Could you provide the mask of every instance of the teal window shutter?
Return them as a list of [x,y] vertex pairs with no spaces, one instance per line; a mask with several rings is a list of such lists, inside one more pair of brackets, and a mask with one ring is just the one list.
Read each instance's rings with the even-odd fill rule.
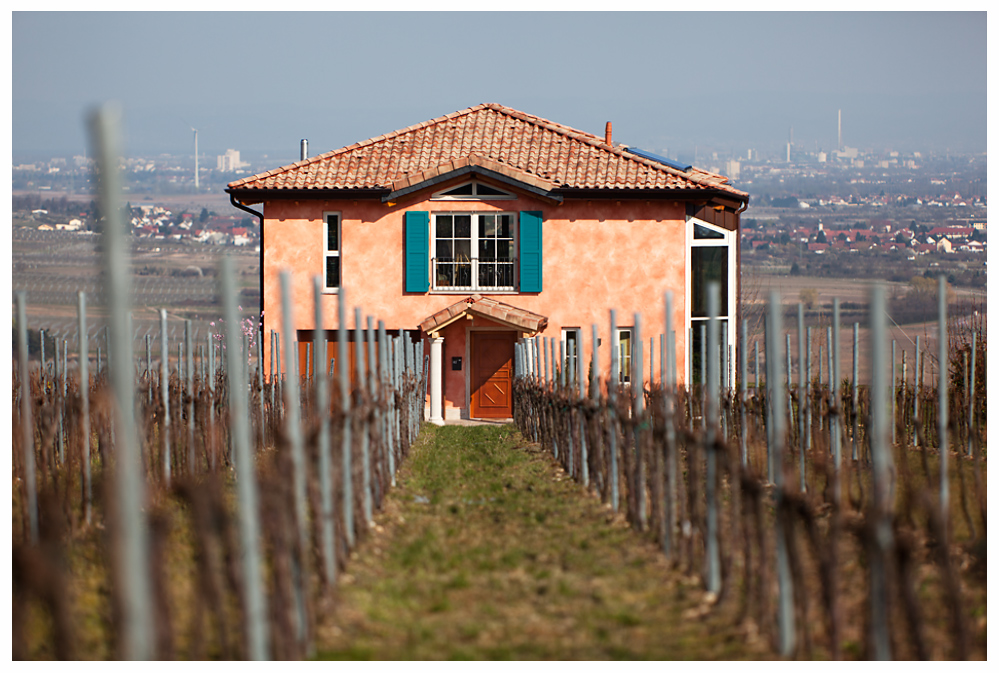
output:
[[408,211],[404,215],[405,257],[405,292],[427,293],[429,289],[429,213],[425,211]]
[[541,292],[543,285],[543,262],[542,213],[538,211],[520,211],[520,292]]

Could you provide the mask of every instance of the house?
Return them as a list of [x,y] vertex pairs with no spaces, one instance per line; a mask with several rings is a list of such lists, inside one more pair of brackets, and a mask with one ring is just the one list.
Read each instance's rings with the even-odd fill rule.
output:
[[[266,332],[281,328],[280,271],[292,270],[293,322],[303,354],[317,327],[335,342],[340,287],[345,287],[347,328],[355,329],[354,306],[384,322],[387,333],[419,335],[430,358],[430,419],[511,417],[514,342],[550,337],[563,344],[569,371],[588,366],[593,324],[598,328],[600,374],[610,377],[610,348],[619,349],[622,380],[629,378],[636,313],[642,314],[641,341],[665,331],[664,293],[671,290],[679,377],[689,382],[688,328],[694,335],[693,352],[699,361],[701,327],[707,320],[707,283],[711,278],[721,283],[720,315],[728,345],[735,343],[738,309],[739,222],[750,196],[730,185],[727,178],[613,141],[610,122],[602,137],[497,104],[482,104],[232,182],[226,188],[233,205],[260,218],[262,306]],[[321,278],[324,325],[314,325],[313,277]],[[617,330],[611,334],[608,309],[617,309]],[[335,357],[336,347],[330,342],[326,358]]]

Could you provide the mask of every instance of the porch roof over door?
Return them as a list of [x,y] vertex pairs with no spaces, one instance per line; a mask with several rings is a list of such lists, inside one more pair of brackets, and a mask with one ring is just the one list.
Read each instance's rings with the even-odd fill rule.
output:
[[548,318],[479,294],[473,294],[433,314],[420,323],[421,330],[431,335],[439,331],[449,324],[458,320],[467,315],[482,317],[513,329],[530,337],[544,330],[548,323]]

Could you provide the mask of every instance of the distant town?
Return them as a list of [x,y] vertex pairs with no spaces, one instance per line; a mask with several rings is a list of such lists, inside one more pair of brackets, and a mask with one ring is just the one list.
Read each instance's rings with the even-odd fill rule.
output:
[[[657,150],[665,155],[729,177],[734,185],[752,194],[750,205],[742,217],[743,262],[776,272],[815,275],[855,274],[905,279],[910,275],[946,272],[953,283],[984,287],[987,240],[987,155],[906,153],[890,150],[862,150],[846,146],[830,152],[799,147],[789,140],[782,154],[701,149],[693,157],[671,156],[667,148]],[[258,220],[229,205],[223,191],[227,183],[241,176],[275,168],[295,159],[259,155],[247,162],[235,148],[219,155],[198,157],[196,180],[194,156],[164,155],[124,159],[122,163],[128,219],[135,237],[217,245],[259,246]],[[45,231],[65,231],[88,235],[99,229],[92,197],[92,159],[80,155],[13,164],[13,225]],[[211,195],[215,206],[185,207],[177,204],[206,202]]]

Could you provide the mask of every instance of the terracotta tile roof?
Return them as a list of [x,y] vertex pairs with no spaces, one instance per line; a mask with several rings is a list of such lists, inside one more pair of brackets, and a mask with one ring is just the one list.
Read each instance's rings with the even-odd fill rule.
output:
[[547,326],[548,318],[479,294],[473,294],[433,314],[421,322],[420,327],[423,331],[429,333],[449,323],[467,313],[485,318],[516,327],[522,331],[536,334]]
[[496,104],[488,102],[285,166],[229,183],[230,190],[299,190],[400,189],[470,164],[488,167],[544,189],[567,188],[591,189],[718,190],[742,199],[749,195],[730,186],[726,177],[695,168],[685,172],[633,154],[620,145],[608,145],[604,138]]

